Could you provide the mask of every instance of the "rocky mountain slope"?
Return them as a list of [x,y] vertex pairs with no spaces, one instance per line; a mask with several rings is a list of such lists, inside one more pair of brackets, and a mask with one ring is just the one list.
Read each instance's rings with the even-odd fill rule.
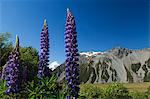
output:
[[[104,52],[84,52],[80,53],[80,63],[79,61],[80,67],[80,82],[83,83],[100,83],[119,82],[127,83],[130,82],[139,82],[150,81],[150,48],[139,50],[131,50],[124,48],[114,48],[114,49]],[[59,77],[58,81],[62,81],[64,79],[65,75],[64,64],[60,65],[62,66],[57,67],[54,71],[58,76]]]

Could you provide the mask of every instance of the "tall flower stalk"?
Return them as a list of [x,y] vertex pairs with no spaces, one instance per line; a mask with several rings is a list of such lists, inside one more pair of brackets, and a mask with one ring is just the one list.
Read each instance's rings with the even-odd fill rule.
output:
[[6,72],[5,77],[5,79],[7,83],[6,84],[6,85],[8,88],[5,93],[6,94],[15,93],[19,91],[19,68],[20,64],[19,55],[20,57],[19,48],[19,38],[20,37],[16,36],[16,45],[14,49],[11,53],[9,57],[7,64],[6,62],[5,74]]
[[49,55],[48,57],[49,53],[49,40],[48,27],[46,19],[45,18],[43,28],[41,33],[41,37],[40,50],[41,48],[40,53],[39,59],[38,72],[38,76],[37,74],[38,78],[41,78],[45,76],[45,77],[49,77],[50,75],[49,69],[48,66],[49,59],[48,61]]
[[67,89],[69,92],[69,96],[65,97],[68,99],[72,99],[73,97],[76,98],[78,97],[79,87],[79,63],[78,65],[79,58],[78,58],[79,56],[77,46],[78,48],[77,41],[77,37],[76,26],[74,17],[69,9],[67,9],[67,16],[66,23],[65,34],[65,38],[66,58],[67,56],[65,64],[66,67],[65,71],[66,69],[66,80],[68,87],[67,85]]

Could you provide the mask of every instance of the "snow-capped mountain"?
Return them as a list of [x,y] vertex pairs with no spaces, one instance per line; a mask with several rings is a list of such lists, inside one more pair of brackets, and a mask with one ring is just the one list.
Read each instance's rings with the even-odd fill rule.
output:
[[59,66],[61,65],[56,61],[55,61],[51,63],[50,63],[48,67],[53,70]]
[[[150,48],[139,50],[131,50],[124,48],[114,48],[105,52],[84,52],[80,53],[80,58],[79,56],[80,62],[79,61],[80,67],[80,82],[83,83],[97,83],[122,82],[126,83],[129,82],[137,82],[150,81]],[[64,64],[62,64],[62,65],[56,68],[55,71],[59,78],[58,80],[61,81],[65,76]]]
[[87,57],[99,55],[106,53],[107,52],[82,52],[79,54]]

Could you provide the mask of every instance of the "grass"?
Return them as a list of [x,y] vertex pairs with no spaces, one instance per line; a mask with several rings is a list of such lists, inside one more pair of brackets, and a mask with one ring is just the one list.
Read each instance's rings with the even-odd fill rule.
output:
[[[146,82],[142,83],[121,83],[131,92],[136,92],[134,91],[141,92],[146,92],[148,87],[150,86],[150,82]],[[103,89],[107,88],[111,83],[106,83],[108,84],[93,84],[102,89]],[[85,85],[94,85],[92,84],[81,84],[81,88]]]

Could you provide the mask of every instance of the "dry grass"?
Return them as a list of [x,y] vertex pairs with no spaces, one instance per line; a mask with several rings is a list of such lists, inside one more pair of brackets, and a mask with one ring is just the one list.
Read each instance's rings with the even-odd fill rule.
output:
[[[148,87],[150,86],[150,82],[145,82],[143,83],[123,83],[123,85],[127,88],[129,88],[127,89],[131,92],[135,91],[140,92],[146,92]],[[93,84],[95,85],[102,89],[104,89],[108,87],[111,83],[107,83],[109,84]],[[83,84],[82,83],[81,88],[85,85],[85,84]],[[92,84],[86,84],[87,85],[94,85]]]

